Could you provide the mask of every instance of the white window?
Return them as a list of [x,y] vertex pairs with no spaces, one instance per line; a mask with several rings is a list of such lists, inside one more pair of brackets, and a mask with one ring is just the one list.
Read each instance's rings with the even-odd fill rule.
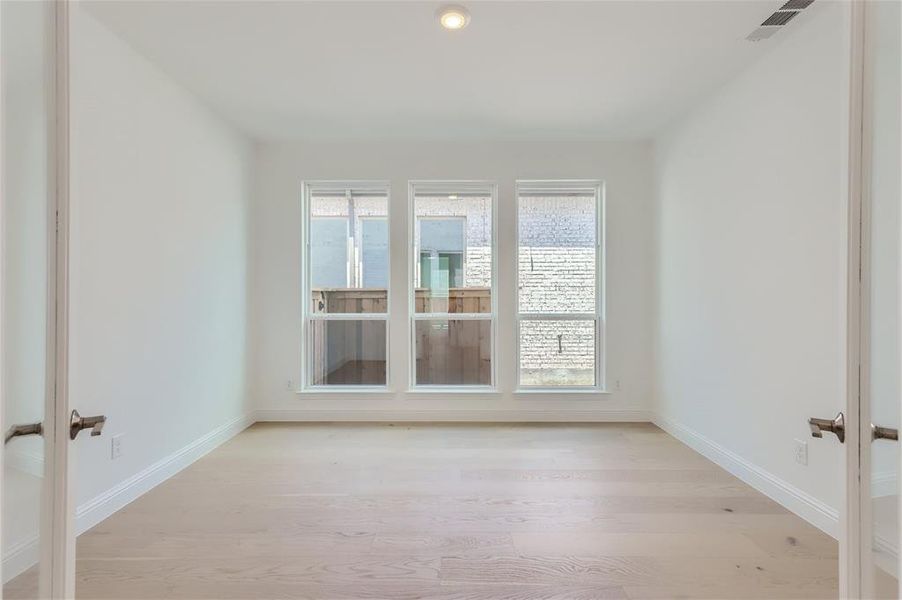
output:
[[602,185],[598,182],[574,181],[517,181],[518,221],[518,378],[519,388],[555,388],[596,390],[603,388],[604,342],[604,238]]
[[387,385],[389,279],[388,220],[389,188],[386,182],[308,182],[303,187],[302,209],[304,246],[302,266],[303,321],[302,384],[305,389],[382,388]]
[[495,384],[494,349],[496,304],[495,281],[495,229],[496,185],[483,182],[413,182],[410,186],[412,259],[410,308],[412,323],[412,385],[417,388],[444,387],[492,388]]

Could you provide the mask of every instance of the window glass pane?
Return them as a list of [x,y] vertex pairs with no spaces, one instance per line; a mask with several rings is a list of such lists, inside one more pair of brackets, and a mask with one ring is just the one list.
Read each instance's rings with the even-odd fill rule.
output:
[[519,312],[524,313],[594,313],[596,309],[596,198],[594,194],[571,195],[551,192],[545,194],[521,194],[519,200]]
[[348,225],[347,218],[341,217],[334,218],[320,217],[312,219],[310,224],[311,246],[311,280],[313,288],[346,288],[348,284]]
[[389,262],[388,247],[387,195],[365,195],[340,192],[318,193],[314,191],[310,196],[311,278],[311,311],[315,313],[383,313],[387,311]]
[[521,320],[520,325],[519,343],[520,347],[520,386],[595,386],[595,323],[591,320]]
[[465,247],[465,233],[466,217],[456,217],[451,219],[435,218],[421,218],[419,223],[420,227],[420,251],[439,252],[450,252],[461,253]]
[[415,320],[416,385],[491,385],[491,320]]
[[362,279],[362,288],[388,288],[388,223],[385,217],[373,218],[361,219],[362,247],[360,260]]
[[446,294],[450,293],[451,288],[462,288],[463,272],[463,258],[461,253],[437,252],[426,252],[420,251],[420,262],[421,286],[431,291],[434,299],[440,290]]
[[354,321],[317,319],[309,321],[310,341],[310,364],[312,369],[310,381],[313,386],[328,385],[386,385],[386,322],[382,320],[368,320]]
[[491,313],[492,223],[492,198],[490,193],[447,194],[441,195],[416,193],[415,198],[415,286],[415,312],[454,313]]

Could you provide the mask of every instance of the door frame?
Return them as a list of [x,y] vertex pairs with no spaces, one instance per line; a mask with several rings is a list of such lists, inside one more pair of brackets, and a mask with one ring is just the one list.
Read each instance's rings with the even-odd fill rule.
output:
[[69,257],[70,128],[69,113],[70,27],[68,0],[52,0],[53,77],[50,112],[52,137],[49,161],[52,181],[50,200],[51,229],[48,268],[49,279],[48,338],[48,391],[44,422],[52,427],[48,430],[45,426],[45,443],[52,459],[45,465],[45,482],[50,483],[43,494],[47,497],[41,522],[46,531],[41,536],[42,564],[48,572],[43,584],[49,586],[47,597],[54,598],[75,598],[75,500],[70,456],[68,382]]
[[856,599],[860,597],[861,581],[861,521],[859,443],[861,438],[860,411],[861,407],[860,372],[862,356],[862,328],[863,318],[861,269],[862,259],[863,107],[863,89],[865,4],[863,0],[852,0],[849,7],[849,48],[850,54],[848,122],[848,169],[847,260],[846,275],[847,285],[846,408],[847,424],[845,451],[845,485],[844,510],[840,509],[839,546],[839,572],[840,598]]

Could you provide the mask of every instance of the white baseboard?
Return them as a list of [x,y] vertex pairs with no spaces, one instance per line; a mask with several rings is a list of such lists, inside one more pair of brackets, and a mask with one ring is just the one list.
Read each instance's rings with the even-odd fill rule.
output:
[[131,502],[174,475],[233,437],[254,423],[253,414],[248,414],[237,418],[219,427],[152,465],[78,507],[76,511],[76,530],[79,535],[107,518]]
[[560,411],[538,410],[475,410],[429,409],[411,410],[407,409],[343,410],[316,410],[300,409],[261,409],[256,411],[255,418],[257,422],[482,422],[493,423],[548,422],[566,423],[571,422],[650,422],[650,415],[647,411],[637,410],[572,410]]
[[743,481],[834,538],[839,538],[839,516],[838,511],[780,478],[766,471],[713,441],[683,425],[659,415],[654,415],[653,422],[659,427],[676,438]]

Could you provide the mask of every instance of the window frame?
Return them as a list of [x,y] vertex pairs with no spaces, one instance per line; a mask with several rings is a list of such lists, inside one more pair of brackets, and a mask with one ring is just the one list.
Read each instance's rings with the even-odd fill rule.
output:
[[[384,393],[390,390],[392,381],[391,350],[391,309],[393,297],[391,282],[391,237],[389,232],[387,259],[388,272],[386,302],[385,313],[315,313],[311,310],[310,299],[312,293],[311,238],[310,224],[313,219],[310,211],[312,198],[318,193],[343,192],[347,195],[386,195],[386,223],[391,224],[391,188],[389,180],[308,180],[301,183],[301,286],[301,317],[299,393],[330,393],[369,392]],[[385,351],[386,363],[386,374],[385,383],[381,385],[316,385],[312,384],[313,354],[309,349],[310,323],[315,320],[330,321],[362,321],[367,320],[384,321],[386,345]],[[348,231],[351,226],[351,217],[347,215]],[[358,259],[349,255],[349,261]]]
[[[606,255],[605,230],[606,226],[605,201],[605,183],[601,180],[519,180],[515,181],[515,243],[514,248],[516,319],[516,393],[544,392],[561,393],[598,393],[606,391]],[[524,191],[552,195],[557,192],[563,193],[592,192],[595,197],[595,231],[596,235],[595,260],[595,311],[576,313],[523,313],[520,309],[520,219],[521,195]],[[595,321],[595,354],[594,385],[523,385],[521,374],[521,322],[526,321]]]
[[[409,180],[408,185],[408,316],[409,336],[408,391],[416,393],[427,392],[470,392],[481,393],[497,391],[498,381],[497,353],[498,341],[498,290],[497,286],[498,266],[498,186],[495,181],[485,180]],[[416,242],[417,217],[416,212],[416,195],[450,196],[462,193],[485,194],[491,198],[491,297],[489,313],[416,313],[416,283],[419,267],[419,249]],[[459,320],[490,320],[490,361],[490,385],[416,384],[416,321],[432,321],[436,320],[454,321]],[[462,250],[463,264],[466,265],[467,243]],[[434,217],[442,219],[453,219],[454,215]],[[466,215],[464,218],[464,231],[465,237],[467,230]],[[431,219],[431,215],[419,218]],[[466,275],[464,270],[464,284]]]

